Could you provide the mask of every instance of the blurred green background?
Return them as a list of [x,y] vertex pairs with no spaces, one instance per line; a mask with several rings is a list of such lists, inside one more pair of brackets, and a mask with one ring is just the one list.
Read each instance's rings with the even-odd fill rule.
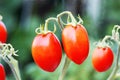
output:
[[[61,12],[65,10],[69,10],[70,11],[77,17],[79,13],[84,22],[83,26],[84,25],[88,32],[90,41],[90,49],[88,58],[87,58],[83,64],[79,65],[77,65],[71,62],[64,80],[106,80],[110,73],[113,68],[114,64],[113,65],[108,71],[101,73],[96,72],[93,68],[91,61],[91,56],[92,52],[95,47],[93,43],[101,39],[107,34],[111,34],[112,27],[116,24],[120,25],[120,0],[70,0],[0,0],[0,13],[3,17],[3,21],[7,27],[8,35],[7,43],[11,43],[16,50],[19,50],[17,54],[20,56],[16,57],[15,57],[19,62],[20,73],[22,78],[22,80],[57,80],[63,66],[64,60],[64,54],[65,56],[64,52],[63,55],[61,63],[54,73],[50,73],[46,72],[40,69],[34,62],[32,58],[31,51],[31,47],[32,41],[36,35],[35,30],[40,24],[44,24],[45,20],[46,19],[52,16],[54,17]],[[7,75],[7,80],[15,80],[15,79],[8,65],[4,64]],[[57,29],[56,35],[58,36],[61,41],[61,36],[60,29]],[[113,51],[116,52],[116,49],[113,48]]]

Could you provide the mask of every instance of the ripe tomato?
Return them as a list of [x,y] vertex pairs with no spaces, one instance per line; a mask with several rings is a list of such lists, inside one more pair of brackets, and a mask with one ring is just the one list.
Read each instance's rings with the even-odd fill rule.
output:
[[1,20],[0,22],[0,42],[5,43],[7,38],[7,31],[5,26],[3,22]]
[[6,75],[5,72],[3,65],[0,63],[0,80],[5,80]]
[[92,57],[92,62],[93,66],[95,69],[96,70],[99,72],[103,72],[109,69],[111,66],[113,62],[114,56],[112,51],[111,48],[107,47],[97,47],[94,51]]
[[49,32],[45,34],[38,34],[34,39],[32,45],[32,54],[33,58],[37,65],[43,69],[44,70],[49,72],[53,72],[57,67],[59,64],[61,60],[62,54],[62,50],[61,45],[59,41],[55,35],[51,32]]
[[77,64],[81,64],[87,57],[89,52],[89,42],[88,35],[86,30],[81,24],[77,24],[76,26],[69,25],[65,26],[65,27],[62,32],[62,41],[65,52],[70,59]]

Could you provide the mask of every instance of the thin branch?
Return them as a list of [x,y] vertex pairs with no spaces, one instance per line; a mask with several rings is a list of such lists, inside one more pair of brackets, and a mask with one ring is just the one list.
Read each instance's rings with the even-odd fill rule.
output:
[[112,72],[108,78],[107,80],[114,80],[116,74],[119,67],[119,62],[120,50],[120,44],[118,43],[119,44],[118,49],[117,55],[116,62],[115,66]]
[[63,80],[68,68],[70,64],[70,60],[65,56],[65,60],[63,68],[61,73],[58,79],[59,80]]

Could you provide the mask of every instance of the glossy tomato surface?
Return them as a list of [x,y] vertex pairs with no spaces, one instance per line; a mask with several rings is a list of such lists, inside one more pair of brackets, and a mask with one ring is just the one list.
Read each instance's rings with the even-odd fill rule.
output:
[[0,42],[5,43],[7,38],[7,31],[5,26],[3,22],[1,20],[0,22]]
[[89,41],[87,32],[85,28],[80,24],[79,24],[75,26],[69,25],[65,26],[65,27],[62,32],[62,41],[64,49],[65,52],[70,59],[77,64],[79,64],[83,63],[83,61],[87,58],[89,51]]
[[53,72],[58,66],[60,63],[62,55],[62,50],[61,45],[58,39],[52,32],[48,32],[47,34],[40,34],[35,37],[32,44],[32,55],[34,60],[38,66],[44,70],[49,72]]
[[0,80],[5,80],[6,75],[5,72],[3,65],[0,63]]
[[111,48],[107,47],[103,48],[104,47],[97,47],[93,52],[92,58],[92,62],[93,66],[95,69],[95,70],[99,72],[103,72],[109,69],[111,66],[113,62],[114,56],[112,51]]

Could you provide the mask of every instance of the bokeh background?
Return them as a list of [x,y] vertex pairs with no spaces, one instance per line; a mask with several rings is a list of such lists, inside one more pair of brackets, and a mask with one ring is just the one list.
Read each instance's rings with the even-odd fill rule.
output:
[[[84,22],[83,26],[84,25],[88,32],[90,41],[90,49],[88,58],[87,58],[83,64],[79,65],[75,65],[72,61],[67,71],[67,73],[65,77],[65,80],[106,80],[114,66],[114,63],[112,66],[108,71],[101,73],[96,72],[93,68],[91,61],[91,58],[92,52],[95,47],[94,42],[101,40],[106,34],[111,35],[111,31],[114,25],[116,24],[120,25],[120,0],[0,0],[0,13],[3,17],[3,21],[7,27],[8,35],[7,43],[11,43],[16,50],[19,50],[17,54],[20,56],[16,57],[15,57],[19,62],[20,73],[21,75],[22,80],[57,80],[57,79],[60,74],[64,61],[64,54],[65,56],[64,52],[63,55],[61,63],[55,72],[52,73],[46,72],[40,69],[34,62],[32,58],[31,51],[31,47],[32,41],[36,35],[35,30],[40,24],[44,24],[45,20],[46,19],[52,16],[53,17],[57,17],[55,16],[63,11],[67,10],[71,11],[77,18],[78,13],[80,15]],[[15,80],[15,79],[9,67],[6,63],[3,62],[7,75],[7,80]],[[59,28],[56,33],[56,34],[59,38],[61,41],[61,33]],[[114,52],[116,52],[116,48],[112,48]],[[120,79],[116,79],[116,80],[120,80]]]

